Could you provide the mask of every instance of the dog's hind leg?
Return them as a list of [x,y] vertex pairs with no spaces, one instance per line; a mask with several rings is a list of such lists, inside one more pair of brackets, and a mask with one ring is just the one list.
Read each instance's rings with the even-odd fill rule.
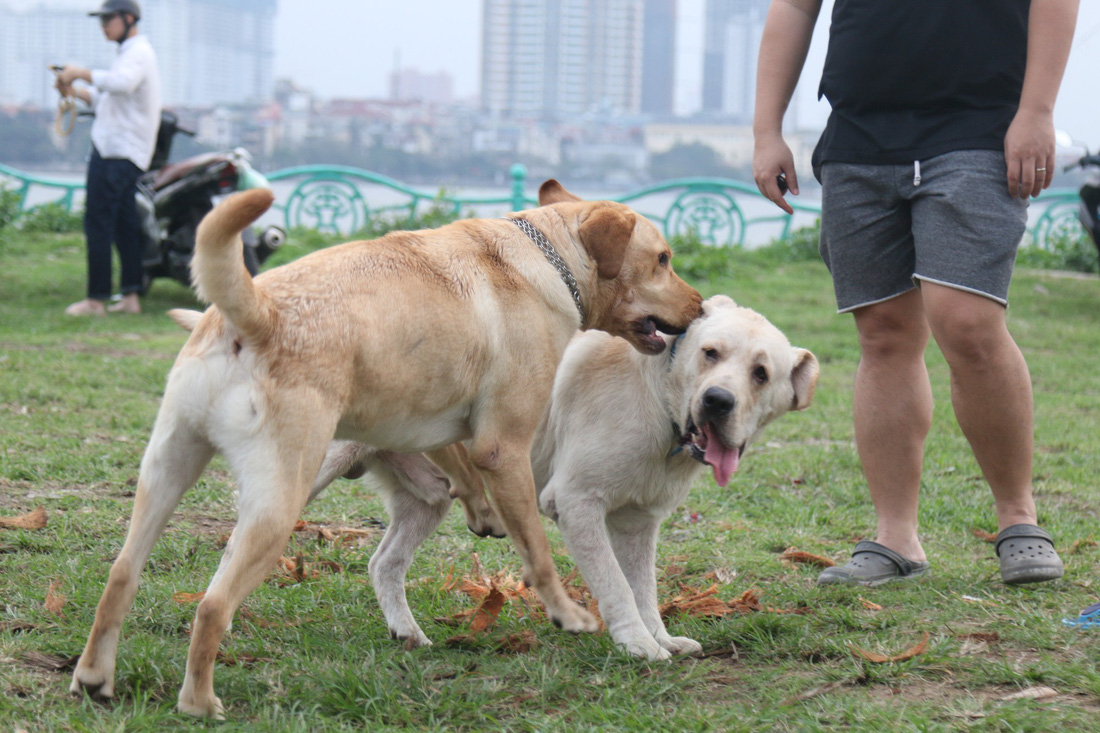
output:
[[369,563],[369,572],[379,604],[387,621],[391,637],[404,641],[410,648],[431,645],[430,641],[418,625],[408,605],[405,590],[406,574],[418,546],[436,530],[445,517],[452,503],[447,479],[424,455],[381,452],[371,467],[371,477],[376,480],[390,516],[390,524]]
[[308,500],[311,501],[338,477],[356,479],[362,476],[371,466],[378,449],[359,442],[343,440],[333,440],[329,445],[324,459],[316,477]]
[[108,582],[97,607],[94,621],[86,645],[75,669],[70,689],[74,694],[86,690],[95,697],[112,697],[114,690],[114,674],[118,642],[122,622],[136,595],[142,570],[157,540],[184,493],[197,479],[213,455],[213,448],[201,434],[178,419],[173,392],[169,389],[142,461],[128,534],[122,549],[110,570]]
[[450,477],[452,484],[450,492],[451,496],[459,500],[465,514],[467,525],[471,532],[482,537],[491,536],[501,538],[506,537],[506,529],[486,497],[483,479],[478,471],[470,462],[466,448],[462,443],[456,443],[427,454],[430,459]]
[[297,418],[281,419],[274,414],[265,425],[261,435],[245,439],[226,452],[240,483],[239,520],[222,561],[196,611],[184,680],[178,699],[178,711],[200,716],[222,718],[222,702],[214,695],[213,678],[215,659],[221,639],[237,608],[273,569],[308,498],[335,427],[335,419],[318,419],[307,425],[300,424],[302,414],[318,415],[320,400],[301,396],[296,398],[284,392],[279,397],[280,407]]
[[656,545],[660,520],[650,513],[621,510],[610,515],[607,522],[608,532],[616,560],[630,587],[642,622],[657,643],[665,650],[673,654],[695,654],[702,651],[701,645],[691,638],[670,636],[659,613],[657,601],[656,568]]

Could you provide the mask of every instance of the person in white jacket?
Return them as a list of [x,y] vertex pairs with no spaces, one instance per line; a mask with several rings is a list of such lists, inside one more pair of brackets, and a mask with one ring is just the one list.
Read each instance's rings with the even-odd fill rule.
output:
[[[106,39],[119,43],[118,53],[109,70],[94,70],[68,65],[58,72],[56,86],[63,95],[78,97],[93,108],[95,116],[91,132],[92,149],[87,172],[84,226],[87,247],[88,283],[86,298],[69,306],[65,313],[75,316],[102,316],[108,311],[140,314],[140,296],[143,290],[141,227],[135,204],[136,185],[139,177],[149,166],[153,156],[161,115],[161,87],[156,56],[147,38],[139,34],[137,24],[141,17],[140,5],[133,0],[106,0],[99,9],[88,14],[99,18]],[[106,308],[112,285],[112,243],[117,247],[121,268],[121,300]],[[78,79],[87,85],[73,86]]]

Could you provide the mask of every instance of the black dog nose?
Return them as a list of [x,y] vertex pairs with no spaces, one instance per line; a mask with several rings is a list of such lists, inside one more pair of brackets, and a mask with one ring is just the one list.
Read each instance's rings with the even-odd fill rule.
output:
[[728,391],[719,387],[710,387],[704,394],[702,400],[703,410],[705,417],[709,420],[727,417],[733,410],[736,403],[734,395]]

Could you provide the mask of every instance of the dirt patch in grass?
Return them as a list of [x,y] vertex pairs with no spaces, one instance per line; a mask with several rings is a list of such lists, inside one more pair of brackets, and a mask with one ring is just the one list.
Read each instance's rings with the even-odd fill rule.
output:
[[133,495],[133,489],[129,486],[122,486],[101,482],[91,484],[67,483],[53,481],[35,482],[20,480],[15,481],[0,477],[0,508],[18,508],[29,507],[42,500],[57,500],[75,496],[90,499],[122,499]]

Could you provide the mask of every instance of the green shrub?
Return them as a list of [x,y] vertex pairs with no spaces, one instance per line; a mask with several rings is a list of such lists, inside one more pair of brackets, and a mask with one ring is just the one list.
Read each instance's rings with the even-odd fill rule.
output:
[[0,232],[11,226],[20,215],[21,201],[21,197],[19,193],[11,189],[5,184],[0,184]]
[[1047,247],[1029,246],[1021,246],[1017,252],[1016,265],[1022,267],[1056,270],[1064,270],[1095,274],[1100,272],[1100,261],[1096,247],[1084,231],[1050,234],[1046,239]]
[[19,226],[23,231],[33,233],[69,233],[81,231],[83,222],[83,212],[76,212],[70,211],[60,203],[54,202],[37,206],[24,213],[19,219]]

